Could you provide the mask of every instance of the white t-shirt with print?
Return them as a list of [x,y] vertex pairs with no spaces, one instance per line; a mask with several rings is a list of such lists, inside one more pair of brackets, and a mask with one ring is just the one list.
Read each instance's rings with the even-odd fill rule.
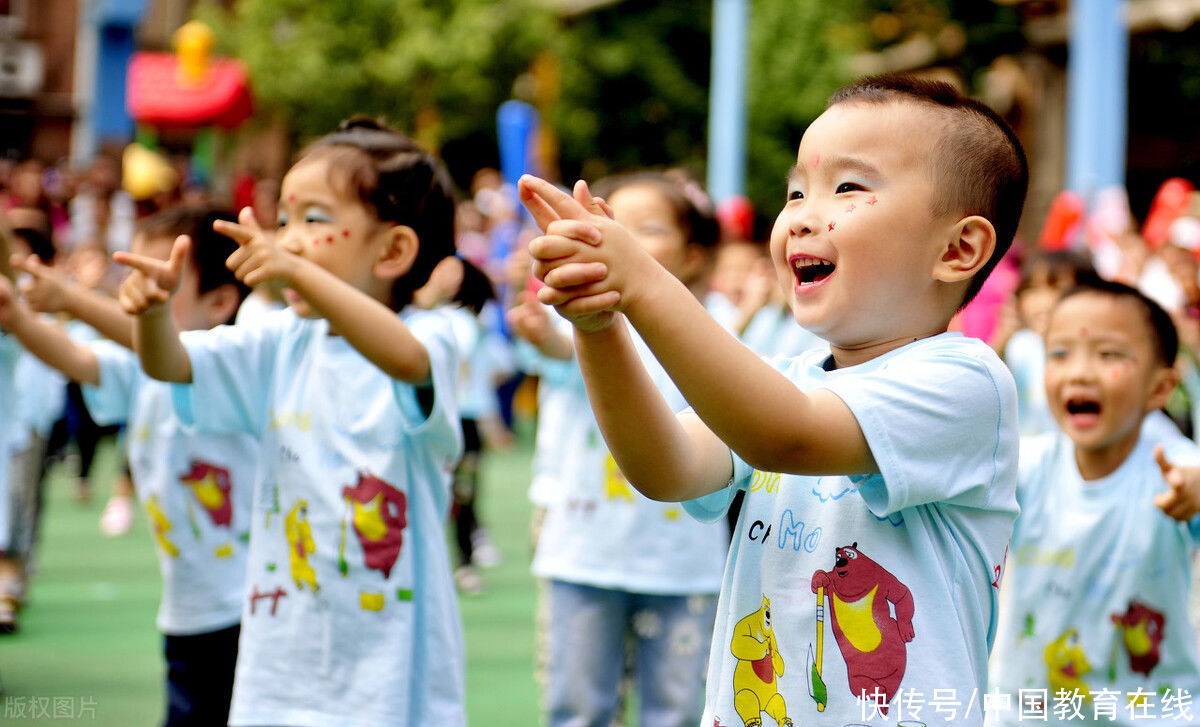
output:
[[390,379],[342,338],[330,335],[327,320],[297,318],[290,310],[275,313],[253,328],[226,327],[182,335],[193,368],[193,385],[174,386],[176,410],[204,430],[253,432],[261,436],[260,484],[255,490],[241,637],[230,721],[232,725],[460,726],[465,724],[462,633],[444,529],[449,506],[449,475],[462,452],[462,441],[455,401],[456,354],[451,324],[442,311],[411,311],[400,315],[430,354],[431,384],[420,388]]
[[1182,465],[1200,465],[1200,448],[1182,436],[1165,416],[1155,412],[1143,422],[1140,441],[1112,474],[1085,482],[1078,471],[1073,442],[1061,431],[1022,441],[1018,496],[1021,510],[1010,547],[1004,585],[1005,598],[992,664],[990,691],[1010,697],[1011,708],[989,714],[989,725],[1030,724],[1032,717],[1021,718],[1021,692],[1045,704],[1050,723],[1069,724],[1086,720],[1105,725],[1194,724],[1200,711],[1187,720],[1179,702],[1187,691],[1189,703],[1200,697],[1200,655],[1187,611],[1191,577],[1190,560],[1200,535],[1200,516],[1185,524],[1172,519],[1154,505],[1154,496],[1168,488],[1153,455],[1155,444],[1163,444],[1169,461]]
[[907,719],[928,724],[981,725],[981,701],[987,677],[987,657],[996,622],[997,584],[1017,508],[1015,498],[1017,435],[1014,386],[1007,370],[989,346],[956,333],[946,333],[904,346],[857,366],[831,371],[822,368],[828,354],[818,351],[771,363],[802,390],[828,388],[845,402],[856,417],[881,473],[867,476],[799,476],[755,471],[735,456],[734,484],[709,496],[684,504],[693,515],[707,519],[722,517],[737,488],[746,491],[719,602],[708,676],[704,725],[741,725],[757,719],[809,726],[896,723]]
[[[562,399],[575,402],[564,414],[562,426],[551,430],[556,434],[557,482],[562,494],[550,501],[533,562],[533,573],[539,577],[637,593],[687,595],[716,593],[720,588],[728,546],[728,529],[724,522],[702,523],[686,516],[680,504],[649,500],[625,480],[608,450],[591,410],[578,364],[571,362],[568,380],[560,382]],[[682,410],[687,403],[642,340],[633,334],[634,342],[647,371],[674,411]]]
[[99,386],[81,386],[88,411],[100,425],[127,422],[128,461],[137,496],[144,508],[155,541],[162,581],[162,591],[156,626],[167,635],[186,635],[209,632],[235,625],[240,621],[250,526],[250,505],[259,453],[258,441],[249,433],[196,432],[183,425],[174,412],[170,385],[145,376],[135,353],[111,341],[97,341],[88,345],[97,357],[100,369]]

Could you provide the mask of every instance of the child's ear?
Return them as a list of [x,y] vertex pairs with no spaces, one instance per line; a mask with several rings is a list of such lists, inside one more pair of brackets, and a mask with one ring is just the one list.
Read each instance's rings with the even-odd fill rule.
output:
[[1174,367],[1160,366],[1156,372],[1151,391],[1145,407],[1147,413],[1164,408],[1170,399],[1173,392],[1180,379],[1179,371]]
[[230,321],[236,313],[241,304],[242,299],[236,286],[232,283],[225,283],[201,295],[201,303],[205,313],[205,317],[211,326],[219,325]]
[[994,227],[985,217],[973,215],[962,219],[955,225],[952,237],[936,261],[932,273],[934,278],[943,282],[952,283],[970,279],[989,261],[996,246],[996,235]]
[[381,278],[390,279],[396,279],[406,274],[411,268],[415,261],[419,248],[419,239],[416,232],[411,227],[404,225],[394,225],[387,230],[388,243],[376,261],[372,269],[373,274]]

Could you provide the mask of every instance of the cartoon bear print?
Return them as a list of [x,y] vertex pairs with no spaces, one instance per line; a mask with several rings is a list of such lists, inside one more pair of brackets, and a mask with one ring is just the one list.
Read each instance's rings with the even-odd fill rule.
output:
[[764,594],[761,608],[743,618],[736,624],[731,641],[731,651],[737,662],[734,672],[734,708],[746,727],[759,727],[762,723],[761,713],[766,712],[781,727],[791,727],[793,723],[787,716],[785,700],[778,690],[778,678],[784,675],[784,662],[775,639],[771,619],[770,601]]
[[[829,597],[832,629],[846,665],[850,692],[857,697],[873,700],[877,690],[885,696],[879,712],[887,715],[888,704],[896,693],[905,672],[907,658],[906,644],[914,638],[913,623],[914,603],[910,590],[886,569],[861,553],[856,542],[851,545],[835,548],[835,568],[829,572],[818,569],[813,573],[811,585],[814,594],[822,586]],[[889,602],[896,613],[895,619],[890,615]]]

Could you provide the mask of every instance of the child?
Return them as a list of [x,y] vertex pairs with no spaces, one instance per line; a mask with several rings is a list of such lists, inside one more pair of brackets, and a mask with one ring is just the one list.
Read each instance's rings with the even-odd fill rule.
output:
[[[704,635],[711,633],[728,543],[728,531],[721,523],[701,523],[687,517],[678,504],[655,502],[634,491],[627,483],[603,443],[594,419],[588,415],[587,396],[578,366],[572,364],[564,377],[551,382],[572,401],[570,418],[542,422],[537,443],[543,445],[542,426],[557,427],[558,493],[549,503],[531,569],[546,582],[545,721],[551,727],[574,725],[608,725],[618,713],[621,678],[625,662],[634,663],[633,676],[639,698],[640,724],[673,727],[696,724],[703,703]],[[673,181],[663,175],[643,173],[612,179],[606,198],[616,220],[628,227],[638,246],[684,284],[698,280],[717,237],[717,224]],[[570,354],[570,339],[555,331],[538,332],[549,324],[540,303],[529,301],[509,317],[517,334],[539,343],[549,359],[561,348]],[[644,345],[638,344],[639,356],[647,363],[656,388],[674,409],[686,408],[681,395]],[[549,338],[563,339],[557,347]]]
[[[156,626],[163,632],[167,674],[167,725],[224,724],[228,713],[237,648],[251,497],[258,446],[253,437],[243,434],[196,435],[186,430],[172,410],[170,386],[145,377],[133,352],[113,341],[73,342],[62,328],[37,315],[13,294],[12,286],[0,280],[0,323],[29,351],[82,385],[84,399],[97,423],[128,422],[129,459],[137,494],[148,514],[158,550],[163,586]],[[177,235],[191,236],[190,257],[183,266],[181,293],[174,299],[171,314],[184,329],[206,329],[231,321],[246,291],[222,262],[237,246],[212,230],[213,222],[223,216],[202,208],[177,207],[145,219],[134,237],[133,248],[140,255],[165,258]],[[125,315],[126,339],[134,321]],[[18,262],[26,270],[32,265],[28,260]]]
[[1187,613],[1191,553],[1200,538],[1200,480],[1196,470],[1173,466],[1200,463],[1200,450],[1170,426],[1151,426],[1175,385],[1176,332],[1168,314],[1143,294],[1123,284],[1094,280],[1068,291],[1053,310],[1046,336],[1045,386],[1050,409],[1061,431],[1022,441],[1017,493],[1021,510],[1007,557],[1006,606],[1002,609],[990,687],[1006,708],[989,715],[989,724],[1011,724],[1036,718],[1065,723],[1075,719],[1127,725],[1148,721],[1174,722],[1181,703],[1200,693],[1200,657]]
[[[896,77],[864,80],[835,93],[827,110],[806,130],[771,239],[771,257],[797,322],[829,340],[831,350],[766,363],[725,333],[681,287],[634,244],[622,227],[603,215],[581,182],[573,199],[535,178],[522,180],[522,199],[548,234],[530,243],[536,272],[548,285],[538,294],[574,321],[576,349],[598,421],[623,473],[653,499],[684,501],[690,513],[718,518],[737,489],[747,490],[723,585],[709,668],[704,725],[781,725],[836,725],[894,719],[979,724],[999,573],[1017,509],[1013,491],[1016,463],[1015,391],[1008,371],[986,344],[945,331],[953,314],[974,294],[1013,238],[1026,190],[1027,168],[1018,141],[995,113],[943,84]],[[638,331],[696,411],[676,418],[643,371],[619,311]],[[937,699],[941,710],[918,709]]]
[[1059,295],[1080,282],[1096,278],[1096,273],[1086,253],[1071,251],[1033,252],[1022,264],[1020,281],[1014,295],[1014,309],[992,340],[992,345],[1003,358],[1012,373],[1017,387],[1019,423],[1021,435],[1035,435],[1054,430],[1055,425],[1047,405],[1043,381],[1044,351],[1043,337],[1050,311]]
[[202,431],[244,431],[261,437],[259,482],[253,504],[242,628],[230,723],[234,725],[465,725],[462,637],[444,530],[449,503],[448,476],[463,447],[455,403],[456,356],[452,329],[443,313],[406,307],[440,260],[454,254],[453,207],[449,177],[440,163],[403,136],[369,119],[356,117],[311,145],[282,180],[278,233],[265,235],[245,208],[238,223],[216,227],[241,245],[226,263],[249,286],[272,281],[283,286],[290,307],[255,326],[178,334],[164,307],[178,285],[178,253],[169,263],[121,253],[116,259],[135,268],[120,292],[126,310],[139,316],[134,336],[143,365],[152,377],[188,385],[175,387],[175,411]]

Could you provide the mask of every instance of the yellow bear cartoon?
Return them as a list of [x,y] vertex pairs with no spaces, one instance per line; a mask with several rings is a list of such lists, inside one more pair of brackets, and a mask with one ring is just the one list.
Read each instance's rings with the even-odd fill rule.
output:
[[793,723],[787,716],[785,700],[778,692],[777,678],[784,675],[784,663],[776,642],[771,623],[770,601],[764,594],[761,608],[745,617],[736,624],[731,641],[731,652],[738,661],[734,673],[734,707],[746,727],[758,727],[762,724],[761,713],[765,712],[775,720],[780,727],[791,727]]
[[291,573],[297,588],[301,588],[304,582],[308,584],[312,592],[316,593],[319,589],[314,570],[308,562],[308,555],[315,552],[315,544],[311,535],[311,528],[307,520],[307,501],[299,499],[285,518],[285,536],[288,542]]
[[1048,669],[1048,678],[1052,696],[1064,692],[1069,694],[1078,693],[1086,702],[1091,700],[1090,690],[1083,677],[1093,669],[1077,639],[1078,635],[1076,629],[1069,629],[1045,647],[1043,656]]

